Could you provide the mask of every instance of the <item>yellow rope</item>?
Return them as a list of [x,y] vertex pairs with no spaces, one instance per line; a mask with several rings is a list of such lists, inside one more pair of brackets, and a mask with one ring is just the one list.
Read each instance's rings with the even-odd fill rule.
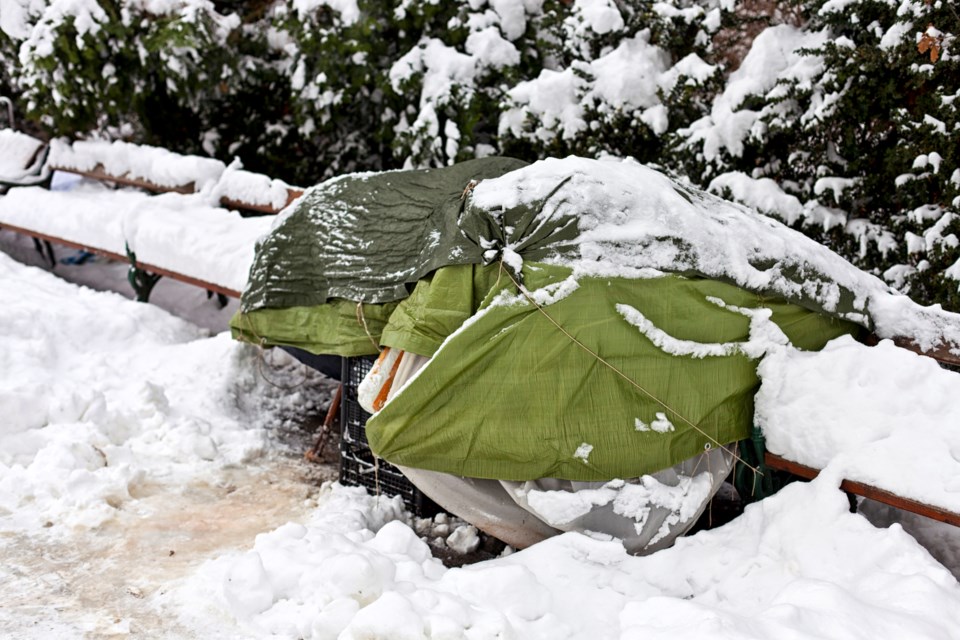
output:
[[358,301],[356,308],[356,316],[358,321],[362,326],[367,336],[373,345],[374,349],[378,352],[380,351],[380,346],[377,340],[373,336],[368,327],[362,307],[363,303]]

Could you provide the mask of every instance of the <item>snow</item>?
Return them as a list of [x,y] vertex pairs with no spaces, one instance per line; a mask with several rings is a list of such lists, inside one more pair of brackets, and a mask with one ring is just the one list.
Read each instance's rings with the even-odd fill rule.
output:
[[445,543],[451,549],[461,554],[466,554],[475,551],[479,544],[480,540],[476,528],[470,525],[460,525],[446,538]]
[[70,193],[46,190],[40,187],[23,187],[11,189],[6,195],[0,198],[0,224],[5,223],[52,236],[71,240],[89,247],[124,255],[126,242],[123,230],[123,221],[125,217],[134,213],[137,207],[145,202],[147,196],[138,192],[109,190],[104,185],[82,184]]
[[[167,522],[128,564],[110,567],[110,558],[135,541],[161,505],[174,512],[200,479],[217,486],[225,474],[265,466],[271,445],[268,428],[282,408],[302,410],[305,394],[278,388],[259,379],[256,349],[208,333],[159,309],[76,286],[0,255],[0,508],[1,590],[8,605],[0,613],[0,629],[18,638],[141,635],[160,638],[635,638],[936,638],[960,638],[960,584],[898,524],[879,529],[849,510],[832,467],[812,484],[792,484],[723,527],[700,533],[647,557],[628,556],[619,541],[570,532],[500,558],[459,568],[446,568],[433,554],[398,499],[372,496],[361,489],[328,485],[314,501],[263,482],[266,500],[304,505],[286,521],[256,522],[260,535],[236,539],[234,550],[214,550],[210,562],[182,564],[178,573],[155,572],[151,552],[176,561],[195,540],[217,540],[255,514],[222,518],[208,529],[194,529],[207,513],[220,509],[232,494],[219,493],[181,519]],[[807,416],[815,408],[809,398],[830,400],[816,418],[859,428],[878,423],[924,433],[935,419],[944,431],[955,423],[956,374],[930,367],[928,361],[883,344],[873,349],[838,340],[822,354],[797,354],[784,347],[780,361],[767,355],[765,381],[781,381],[783,414]],[[685,505],[681,489],[639,485],[617,503],[619,511],[642,515],[644,490],[671,504]],[[93,567],[99,596],[72,618],[64,613],[82,607],[80,584],[61,582],[69,564]],[[944,559],[955,558],[960,539],[929,523],[916,529]],[[477,544],[475,531],[460,525],[445,535],[448,547],[468,551]],[[78,556],[85,540],[94,534],[115,541]],[[941,466],[953,452],[927,441],[939,457],[924,459],[927,467]],[[115,615],[124,600],[136,603],[135,614]],[[58,563],[27,564],[26,557],[52,557]],[[788,385],[793,369],[807,387]],[[156,486],[167,487],[167,494],[143,497]],[[60,595],[62,589],[78,589],[72,601]],[[238,492],[257,482],[245,475]],[[848,447],[838,459],[856,459]]]
[[589,456],[593,449],[593,446],[588,443],[584,442],[579,445],[573,454],[573,457],[579,459],[585,464],[587,464],[589,460]]
[[141,180],[168,189],[189,187],[192,192],[202,192],[212,204],[223,198],[257,206],[268,206],[278,210],[286,206],[292,187],[281,180],[243,170],[240,161],[236,160],[227,167],[217,159],[177,154],[161,148],[116,141],[78,141],[71,144],[58,139],[51,142],[49,165],[66,170],[89,172],[99,166],[109,175]]
[[770,451],[811,467],[827,468],[841,477],[875,486],[896,494],[960,513],[960,436],[955,428],[960,422],[960,409],[955,400],[960,397],[960,374],[941,369],[934,361],[895,346],[888,340],[871,349],[846,337],[832,341],[820,353],[804,352],[790,348],[764,358],[758,369],[763,384],[756,398],[756,421],[763,430]]
[[257,239],[268,232],[273,222],[271,217],[242,218],[238,213],[207,205],[208,198],[201,194],[186,195],[171,193],[153,196],[134,190],[112,190],[101,184],[82,181],[69,191],[52,191],[37,187],[14,188],[0,199],[0,222],[125,256],[128,247],[135,253],[138,261],[237,291],[245,289]]
[[224,164],[217,159],[180,155],[161,148],[116,141],[112,142],[98,140],[80,141],[69,144],[62,140],[56,139],[51,142],[49,163],[52,167],[82,171],[91,171],[99,165],[110,175],[144,180],[163,187],[172,188],[192,185],[194,191],[201,191],[215,184],[225,169]]
[[347,25],[355,24],[359,19],[361,14],[358,5],[357,0],[293,0],[292,5],[297,12],[302,21],[306,16],[317,12],[322,6],[331,9],[336,12],[342,22]]
[[679,540],[674,547],[643,558],[628,556],[618,542],[569,533],[545,541],[523,551],[467,567],[446,569],[430,555],[429,547],[399,518],[397,503],[368,496],[362,490],[331,487],[321,505],[303,525],[287,525],[258,537],[250,551],[225,556],[201,569],[176,595],[176,602],[214,601],[224,613],[242,620],[251,636],[293,638],[640,638],[898,638],[903,637],[960,638],[960,584],[898,526],[879,530],[849,511],[845,497],[824,481],[807,485],[791,485],[772,498],[748,508],[743,516],[724,527]]
[[157,308],[73,285],[35,268],[25,267],[0,252],[0,332],[4,337],[0,358],[0,512],[0,531],[32,531],[51,521],[57,523],[56,531],[67,536],[71,527],[95,528],[115,518],[151,483],[181,483],[224,466],[247,463],[260,457],[268,446],[262,428],[267,416],[246,413],[264,399],[264,390],[254,374],[256,349],[231,341],[227,333],[211,338],[206,332]]
[[389,74],[391,84],[396,91],[402,91],[403,83],[410,80],[414,74],[423,74],[423,86],[420,103],[421,107],[447,98],[453,86],[461,84],[469,85],[476,72],[476,62],[473,57],[459,52],[445,44],[439,39],[434,38],[426,40],[403,56],[392,67]]
[[635,425],[637,431],[646,431],[651,430],[658,433],[667,433],[675,430],[675,427],[664,412],[655,412],[655,419],[650,422],[649,425],[643,422],[638,418]]
[[822,60],[814,56],[804,56],[799,53],[801,49],[813,49],[823,44],[829,36],[827,32],[809,33],[789,25],[779,25],[764,30],[757,36],[749,52],[738,69],[731,74],[724,90],[714,101],[710,115],[696,121],[679,134],[687,136],[692,144],[702,145],[704,157],[709,161],[719,157],[722,152],[737,157],[742,155],[745,141],[758,123],[762,114],[741,107],[749,95],[765,95],[773,90],[779,80],[795,81],[801,87],[808,84],[821,70]]
[[43,145],[41,141],[22,133],[9,129],[0,129],[0,181],[13,181],[25,177],[31,173],[29,170],[36,160],[38,152],[42,149]]
[[711,476],[705,472],[692,477],[679,474],[676,485],[664,484],[652,476],[643,476],[635,482],[627,483],[621,480],[613,480],[596,489],[581,488],[574,492],[559,490],[541,490],[527,487],[522,490],[532,512],[553,527],[569,530],[570,523],[587,514],[594,508],[611,504],[614,513],[634,521],[637,534],[641,534],[652,507],[662,507],[672,512],[672,517],[662,523],[659,534],[651,540],[651,545],[667,533],[671,524],[690,520],[709,497],[711,490]]
[[9,0],[4,3],[3,12],[0,12],[0,30],[12,39],[21,40],[29,36],[31,28],[30,19],[31,13],[38,12],[43,8],[43,0]]
[[252,205],[271,207],[278,212],[285,207],[290,196],[290,190],[294,188],[281,180],[268,178],[268,176],[247,171],[242,169],[238,162],[234,162],[222,173],[212,190],[212,197],[217,200],[224,198],[234,202]]
[[567,19],[575,23],[575,29],[579,31],[588,29],[598,35],[621,31],[624,27],[624,22],[619,10],[612,0],[574,0],[573,7],[573,18]]
[[[693,358],[741,351],[760,360],[756,412],[771,451],[825,470],[814,483],[790,485],[722,527],[697,534],[644,558],[627,555],[619,541],[598,533],[566,533],[518,552],[460,568],[446,568],[423,537],[440,537],[448,550],[470,554],[481,543],[475,528],[438,522],[429,533],[419,527],[397,498],[370,496],[362,489],[328,485],[317,495],[262,484],[268,500],[289,506],[282,519],[224,518],[209,529],[192,529],[231,495],[222,491],[184,517],[177,508],[201,482],[216,488],[235,476],[255,486],[252,474],[272,468],[273,429],[286,413],[302,412],[309,395],[291,383],[294,366],[281,356],[280,384],[262,379],[258,351],[146,305],[73,285],[0,254],[0,551],[0,598],[17,603],[0,611],[0,630],[21,638],[138,634],[153,615],[145,637],[180,638],[743,638],[960,638],[960,583],[897,523],[881,529],[849,510],[838,483],[845,477],[960,512],[960,439],[956,434],[960,376],[886,341],[871,349],[842,337],[815,354],[789,346],[764,312],[728,307],[751,318],[750,339],[741,344],[705,345],[674,339],[627,305],[617,307],[626,319],[662,348]],[[803,293],[835,303],[837,291],[811,283],[818,271],[853,291],[881,334],[904,334],[930,344],[959,335],[956,315],[918,306],[802,236],[751,211],[690,191],[632,161],[568,159],[541,162],[501,178],[482,182],[472,191],[473,205],[505,209],[545,197],[563,177],[571,177],[543,215],[578,215],[583,234],[570,278],[532,294],[542,305],[568,294],[585,275],[657,277],[683,260],[700,272],[796,295],[776,269],[754,264],[799,265],[812,275]],[[144,261],[242,289],[255,240],[275,219],[246,218],[209,205],[217,186],[202,194],[153,196],[79,181],[69,193],[19,187],[0,197],[0,219],[121,253],[127,244]],[[218,539],[239,520],[256,528],[169,574],[150,574],[150,565],[135,559],[92,582],[117,585],[138,604],[137,615],[111,615],[118,593],[104,590],[82,618],[61,613],[83,605],[62,602],[64,564],[31,564],[30,558],[74,548],[74,563],[102,569],[163,510],[181,517],[148,540],[182,556],[192,538]],[[649,477],[578,492],[529,490],[525,497],[547,520],[571,521],[600,503],[641,525],[655,505],[672,510],[670,523],[692,519],[711,481],[703,472],[669,486]],[[960,575],[960,533],[908,520],[909,528]],[[665,413],[637,417],[636,427],[661,432],[674,428]],[[898,517],[872,508],[871,518],[885,526]],[[113,540],[78,556],[94,535]],[[523,260],[509,245],[503,258],[516,268]],[[921,241],[950,242],[942,228]],[[573,453],[587,463],[591,446],[585,442]],[[670,238],[684,238],[682,255]],[[733,175],[727,184],[750,184]]]
[[512,43],[502,37],[498,29],[492,26],[470,34],[465,44],[466,52],[494,68],[500,68],[517,65],[520,61],[520,53]]
[[136,254],[138,261],[221,286],[240,293],[246,286],[250,267],[253,263],[256,241],[269,231],[275,219],[269,216],[243,218],[236,212],[206,205],[199,196],[183,196],[179,194],[164,194],[148,198],[137,211],[137,215],[125,221],[125,235],[129,246]]
[[[736,283],[749,290],[773,292],[789,300],[814,298],[827,312],[837,311],[844,290],[851,294],[854,311],[846,314],[847,319],[866,325],[883,338],[910,337],[926,350],[939,344],[960,346],[960,316],[935,307],[922,307],[894,291],[876,277],[864,273],[828,249],[776,221],[746,208],[683,187],[657,172],[634,161],[611,158],[594,160],[573,157],[540,161],[496,179],[483,181],[470,192],[473,205],[488,211],[509,210],[521,204],[536,203],[550,196],[551,201],[540,208],[541,221],[576,219],[581,235],[570,243],[576,249],[573,256],[550,260],[573,269],[575,275],[635,277],[652,269],[671,272],[690,271]],[[802,283],[794,282],[784,275],[794,270],[805,275]],[[516,251],[509,242],[504,251]]]
[[4,16],[0,21],[0,29],[11,38],[24,41],[21,50],[21,55],[44,57],[54,55],[54,43],[57,36],[56,27],[62,23],[70,21],[78,34],[76,42],[81,49],[84,45],[84,36],[88,34],[97,34],[101,28],[101,24],[107,21],[107,14],[96,0],[56,0],[52,2],[46,2],[42,0],[11,0],[4,3]]
[[774,180],[767,178],[755,179],[742,172],[728,172],[718,176],[711,181],[707,190],[718,195],[723,195],[726,191],[735,200],[764,213],[773,214],[790,226],[797,221],[803,218],[804,208],[799,199],[784,192]]
[[[539,137],[550,137],[548,130],[555,129],[566,139],[571,139],[587,128],[585,108],[592,104],[604,104],[623,111],[640,110],[657,106],[660,102],[657,92],[662,87],[669,90],[676,81],[676,74],[669,74],[669,57],[665,51],[649,43],[650,35],[647,29],[623,41],[613,50],[595,60],[559,71],[544,69],[536,79],[519,83],[508,91],[508,96],[515,106],[504,111],[499,122],[500,133],[508,131],[516,137],[521,137],[528,118],[535,117],[541,124],[541,130],[533,134]],[[652,113],[648,117],[656,124],[657,120]]]

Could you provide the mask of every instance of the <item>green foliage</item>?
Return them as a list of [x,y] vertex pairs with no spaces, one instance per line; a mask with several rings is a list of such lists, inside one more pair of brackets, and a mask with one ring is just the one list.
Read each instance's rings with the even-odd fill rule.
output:
[[[777,145],[759,150],[761,161],[773,167],[772,150],[796,159],[792,166],[777,166],[770,175],[803,200],[824,199],[823,178],[840,178],[846,186],[836,196],[836,205],[846,213],[849,221],[866,221],[883,235],[896,239],[894,246],[874,246],[872,251],[862,251],[855,225],[843,251],[853,261],[904,288],[921,301],[938,302],[960,311],[956,282],[951,285],[943,280],[943,270],[960,259],[950,221],[958,212],[960,174],[952,174],[960,164],[960,131],[955,97],[960,91],[960,62],[950,49],[960,28],[955,10],[946,3],[904,2],[900,8],[875,0],[862,0],[837,11],[821,12],[823,3],[815,3],[812,12],[817,17],[807,29],[828,29],[832,37],[822,46],[807,52],[808,58],[820,57],[824,72],[807,88],[782,80],[791,108],[769,120]],[[938,25],[943,34],[937,38],[938,55],[918,51],[918,39],[926,24]]]
[[[960,233],[960,69],[956,40],[960,22],[955,5],[944,0],[855,0],[843,3],[807,0],[771,4],[762,0],[643,0],[508,2],[489,0],[357,0],[356,4],[318,0],[177,0],[155,15],[133,0],[82,0],[66,3],[32,2],[22,29],[0,34],[0,92],[16,95],[20,106],[51,135],[83,136],[93,132],[228,159],[239,156],[248,167],[306,186],[343,172],[443,165],[497,152],[530,160],[570,154],[632,156],[767,210],[921,300],[960,309]],[[747,83],[736,69],[756,34],[760,34],[744,64],[752,76]],[[764,204],[772,184],[778,206]],[[743,188],[730,189],[732,175]]]
[[[659,2],[636,0],[608,3],[608,13],[599,20],[595,12],[590,19],[578,3],[547,1],[534,22],[535,42],[546,75],[524,73],[526,82],[507,91],[501,119],[499,146],[508,153],[531,159],[553,155],[621,155],[661,164],[670,151],[671,133],[702,116],[722,81],[722,66],[712,64],[712,36],[730,15],[712,2]],[[624,79],[623,83],[645,85],[645,91],[611,90],[609,81],[620,73],[631,74],[636,67],[648,68]],[[538,104],[538,97],[547,91],[557,97],[548,104]],[[580,106],[582,111],[570,116]]]

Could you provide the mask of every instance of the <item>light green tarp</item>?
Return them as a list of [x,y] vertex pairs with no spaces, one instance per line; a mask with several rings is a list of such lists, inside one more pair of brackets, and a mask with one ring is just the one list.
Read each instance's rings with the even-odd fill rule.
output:
[[[434,357],[427,368],[367,424],[373,451],[397,464],[475,477],[519,480],[547,477],[586,480],[631,477],[663,469],[718,443],[727,444],[747,436],[752,423],[752,399],[758,385],[755,363],[742,354],[696,358],[666,354],[623,318],[616,305],[628,305],[675,338],[703,343],[743,342],[749,336],[749,318],[708,301],[710,296],[744,308],[766,307],[796,347],[817,349],[834,337],[857,330],[856,326],[782,300],[688,273],[651,278],[579,277],[575,290],[542,307],[567,332],[646,390],[640,391],[571,340],[536,307],[515,296],[515,304],[493,303],[501,289],[517,292],[510,275],[498,261],[500,248],[508,245],[523,258],[522,272],[514,275],[531,291],[566,279],[570,270],[539,261],[563,255],[578,232],[575,217],[539,217],[544,202],[504,211],[480,211],[461,198],[470,181],[502,172],[520,164],[498,159],[425,172],[399,172],[332,181],[312,191],[259,247],[250,285],[232,325],[236,337],[261,344],[296,346],[315,353],[349,355],[374,354],[380,344]],[[674,426],[662,432],[643,425],[664,426],[660,413]]]
[[[576,291],[542,309],[570,334],[647,391],[640,391],[566,336],[541,311],[521,297],[516,305],[490,304],[497,289],[516,289],[503,273],[472,321],[448,341],[419,376],[367,423],[367,434],[373,449],[390,462],[465,476],[514,480],[554,477],[583,481],[635,476],[661,470],[704,450],[705,445],[726,444],[748,436],[752,425],[753,398],[758,386],[756,363],[742,354],[698,359],[668,355],[624,319],[615,305],[629,305],[676,338],[703,343],[744,342],[749,336],[749,318],[708,301],[710,296],[740,307],[771,309],[775,321],[797,347],[817,349],[836,336],[855,330],[854,326],[781,301],[769,300],[721,282],[670,275],[655,279],[581,278]],[[384,333],[383,344],[417,351],[424,333],[405,321]],[[567,276],[565,269],[534,264],[523,267],[527,285],[534,289]],[[662,412],[674,428],[663,433],[649,428]],[[434,308],[441,304],[426,294],[412,308]],[[497,266],[479,267],[485,281],[496,280]],[[590,448],[586,461],[574,455],[584,444]],[[426,322],[436,330],[445,323]],[[648,430],[638,430],[638,419]],[[406,301],[396,311],[403,314]]]

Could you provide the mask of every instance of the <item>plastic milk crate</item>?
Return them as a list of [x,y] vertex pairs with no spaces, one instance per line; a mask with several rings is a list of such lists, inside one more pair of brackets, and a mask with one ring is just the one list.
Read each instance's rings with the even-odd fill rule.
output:
[[343,393],[341,404],[340,479],[341,484],[352,486],[364,486],[371,494],[399,495],[409,510],[419,517],[431,517],[441,510],[436,504],[421,492],[393,465],[381,459],[376,461],[369,446],[365,432],[365,424],[370,415],[357,403],[357,388],[376,360],[372,357],[344,358],[342,371]]
[[343,427],[342,440],[346,441],[355,447],[369,448],[365,430],[366,421],[370,418],[370,414],[359,405],[358,398],[358,389],[361,382],[372,367],[376,359],[371,356],[343,358],[343,369],[341,379],[343,383],[343,394],[341,408],[341,423]]

